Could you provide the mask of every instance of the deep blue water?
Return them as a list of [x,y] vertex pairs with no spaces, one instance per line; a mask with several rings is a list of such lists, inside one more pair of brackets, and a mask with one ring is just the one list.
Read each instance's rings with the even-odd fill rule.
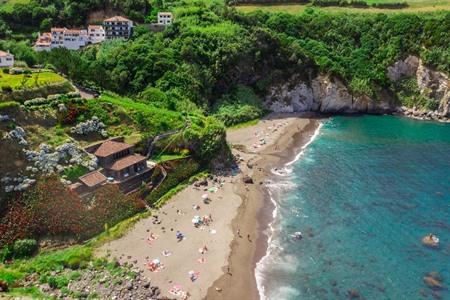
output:
[[[277,214],[272,225],[274,231],[270,242],[269,253],[258,265],[257,277],[267,299],[348,299],[348,290],[354,289],[365,299],[450,299],[450,124],[426,122],[391,116],[365,116],[361,117],[337,117],[325,122],[318,136],[306,149],[300,159],[287,168],[292,173],[288,176],[281,176],[270,185],[271,195],[278,205]],[[439,272],[447,289],[434,292],[422,282],[425,274],[432,271]],[[436,250],[424,247],[421,243],[422,237],[429,233],[435,233],[440,238],[440,247]],[[302,231],[304,238],[300,241],[295,240],[289,235],[296,231]]]

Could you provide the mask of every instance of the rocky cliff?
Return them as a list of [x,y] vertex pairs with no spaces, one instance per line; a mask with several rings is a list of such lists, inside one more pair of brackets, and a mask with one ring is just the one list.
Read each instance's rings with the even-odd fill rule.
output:
[[438,102],[438,109],[433,112],[422,111],[415,108],[405,108],[394,96],[394,91],[387,89],[381,89],[373,98],[365,95],[353,95],[342,81],[335,77],[320,75],[308,81],[303,80],[298,76],[294,76],[286,82],[271,87],[265,101],[265,106],[269,109],[276,112],[292,112],[315,111],[325,113],[390,113],[402,111],[419,116],[423,115],[433,117],[447,119],[450,115],[450,83],[447,75],[427,68],[419,58],[414,56],[410,56],[404,60],[399,61],[387,68],[387,75],[393,84],[405,78],[415,77],[421,94],[432,100]]

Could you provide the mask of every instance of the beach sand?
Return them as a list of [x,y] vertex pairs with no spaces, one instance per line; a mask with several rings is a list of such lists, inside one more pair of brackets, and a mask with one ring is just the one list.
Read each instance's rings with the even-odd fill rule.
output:
[[[162,295],[172,298],[181,299],[168,292],[175,285],[179,285],[190,295],[189,299],[255,299],[259,298],[254,275],[255,263],[265,254],[267,237],[262,233],[271,218],[272,205],[267,197],[263,182],[270,177],[270,168],[293,156],[300,146],[307,141],[319,124],[317,120],[293,114],[272,114],[261,120],[257,125],[228,131],[227,140],[232,146],[234,154],[241,158],[240,172],[226,176],[215,176],[216,180],[208,180],[208,186],[199,188],[191,185],[176,195],[164,206],[153,214],[158,216],[159,224],[155,224],[153,216],[139,221],[124,237],[106,244],[97,250],[96,255],[100,257],[108,254],[122,263],[131,263],[143,272],[153,285],[160,287]],[[196,216],[211,216],[213,220],[209,226],[194,227],[191,220]],[[153,259],[159,259],[164,267],[156,272],[149,271],[145,265]],[[193,283],[188,275],[190,271],[198,272],[198,278]],[[187,237],[179,243],[176,238],[177,229]],[[253,179],[254,184],[245,184],[242,179],[246,174]],[[210,204],[203,204],[202,194],[208,194],[211,200]],[[151,234],[158,237],[151,244],[147,239]],[[199,251],[204,245],[209,249],[203,255]],[[204,191],[213,186],[217,188],[216,192]],[[163,256],[163,250],[172,252],[170,256]],[[193,209],[193,205],[200,205],[200,210]],[[205,262],[198,262],[203,257]],[[237,235],[238,228],[241,238]]]

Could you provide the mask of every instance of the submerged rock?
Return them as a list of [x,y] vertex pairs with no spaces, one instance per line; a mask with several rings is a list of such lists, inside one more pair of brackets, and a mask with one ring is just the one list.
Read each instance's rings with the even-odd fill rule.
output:
[[434,290],[440,290],[444,288],[444,286],[442,282],[443,279],[441,275],[437,272],[429,272],[431,273],[427,273],[423,278],[424,283],[431,289]]
[[356,289],[351,289],[347,291],[347,295],[349,299],[360,299],[361,297],[361,296],[358,290]]
[[439,240],[435,235],[431,234],[429,234],[422,238],[422,244],[425,246],[433,248],[438,248],[439,246]]

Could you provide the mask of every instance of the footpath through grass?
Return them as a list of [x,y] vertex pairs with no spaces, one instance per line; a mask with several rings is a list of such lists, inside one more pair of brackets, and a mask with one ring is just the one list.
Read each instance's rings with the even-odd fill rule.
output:
[[[247,5],[242,5],[236,6],[236,9],[242,12],[247,13],[259,10],[266,12],[271,12],[275,13],[280,12],[295,14],[304,12],[306,8],[311,8],[330,13],[344,13],[342,12],[351,13],[407,13],[430,12],[444,10],[450,10],[450,0],[441,0],[437,1],[427,0],[410,0],[405,2],[407,2],[409,6],[407,8],[397,9],[362,8],[342,7],[317,7],[306,4],[269,4]],[[392,3],[401,2],[403,1],[391,0],[367,0],[367,4],[382,3]]]
[[49,84],[61,83],[67,80],[59,75],[55,73],[46,71],[46,72],[26,74],[21,74],[13,75],[4,73],[0,70],[0,89],[3,87],[10,87],[14,90],[18,90],[26,88],[31,88],[42,85]]

